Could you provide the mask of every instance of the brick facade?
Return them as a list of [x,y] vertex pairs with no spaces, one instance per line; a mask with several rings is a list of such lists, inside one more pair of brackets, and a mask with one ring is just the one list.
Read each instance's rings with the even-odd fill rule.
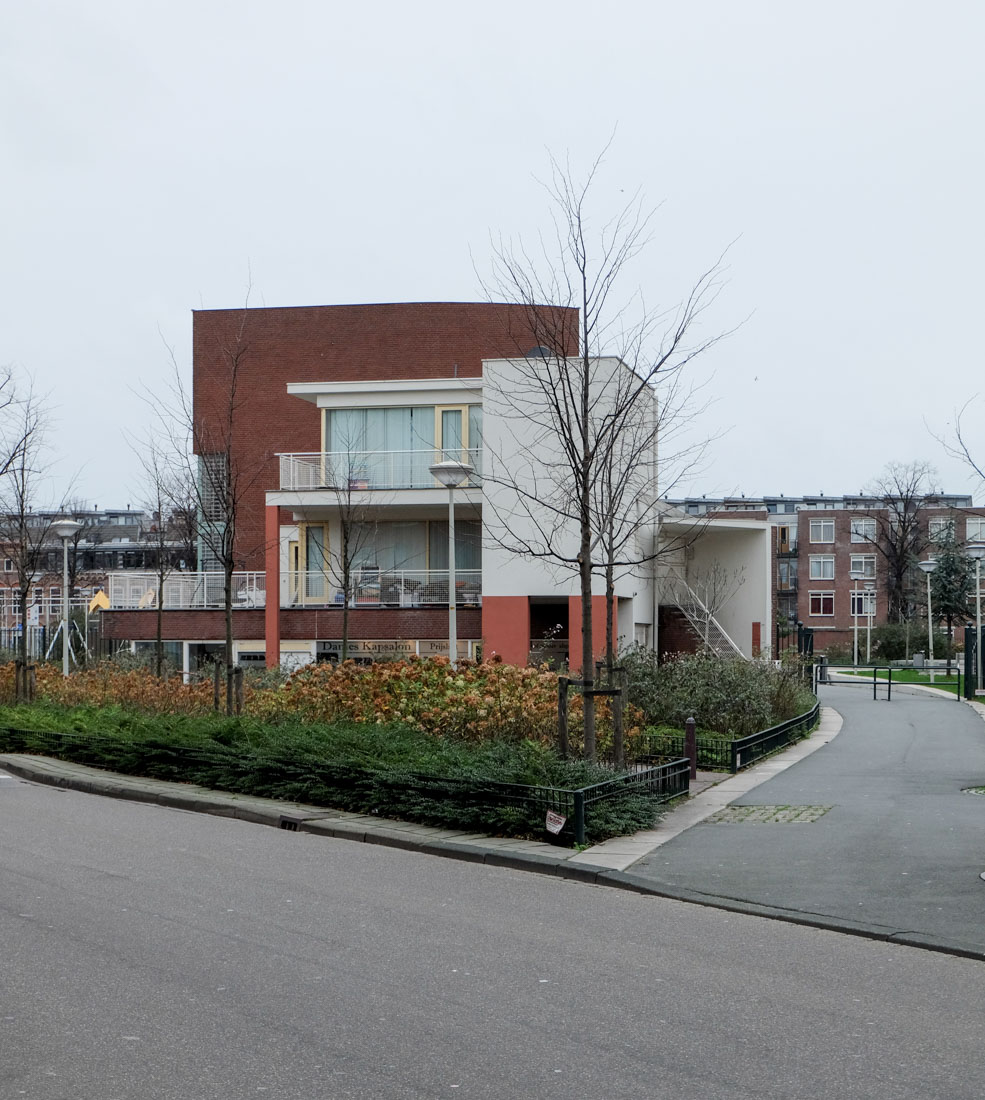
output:
[[[316,406],[287,394],[287,383],[480,377],[482,359],[518,356],[546,339],[533,331],[527,311],[518,305],[482,303],[414,303],[193,311],[194,398],[197,450],[223,450],[230,399],[231,362],[237,357],[237,390],[232,426],[233,471],[241,487],[241,507],[236,537],[237,569],[264,569],[264,492],[278,487],[278,452],[316,452],[321,450],[320,416]],[[567,354],[577,353],[577,310],[544,307],[544,314],[557,320],[550,327],[568,335]]]

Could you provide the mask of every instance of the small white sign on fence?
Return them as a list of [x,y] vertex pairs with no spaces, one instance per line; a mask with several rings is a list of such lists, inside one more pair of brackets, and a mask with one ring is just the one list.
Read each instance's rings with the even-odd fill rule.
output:
[[553,811],[547,811],[546,816],[546,829],[553,834],[559,834],[566,821],[565,817]]

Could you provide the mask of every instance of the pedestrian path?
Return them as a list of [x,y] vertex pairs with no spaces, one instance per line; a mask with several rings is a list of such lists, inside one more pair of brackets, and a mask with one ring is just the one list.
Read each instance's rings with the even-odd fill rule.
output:
[[985,958],[985,885],[979,876],[985,865],[985,799],[969,790],[985,783],[985,706],[955,702],[954,696],[900,687],[890,701],[873,699],[852,684],[821,687],[822,702],[843,715],[842,732],[824,753],[812,754],[734,801],[732,813],[711,818],[646,854],[628,869],[630,876],[665,894],[850,930]]

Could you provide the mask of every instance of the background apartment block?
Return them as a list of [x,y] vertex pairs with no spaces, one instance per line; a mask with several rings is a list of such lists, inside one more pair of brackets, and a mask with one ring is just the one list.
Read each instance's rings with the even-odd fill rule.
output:
[[[792,630],[798,622],[815,631],[815,651],[822,652],[830,645],[852,646],[856,630],[888,622],[894,579],[888,547],[900,502],[865,494],[831,497],[822,495],[803,497],[761,497],[687,498],[674,502],[680,510],[693,517],[743,517],[765,519],[772,529],[773,601],[780,650],[783,632]],[[912,617],[918,619],[926,615],[925,577],[916,567],[916,559],[933,557],[935,544],[950,532],[959,544],[985,540],[985,508],[975,507],[970,495],[937,493],[921,496],[907,503],[917,533],[905,592],[898,599],[907,603]]]

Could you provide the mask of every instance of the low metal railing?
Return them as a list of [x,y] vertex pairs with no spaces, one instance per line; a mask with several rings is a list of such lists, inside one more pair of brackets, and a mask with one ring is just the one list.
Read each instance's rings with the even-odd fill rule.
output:
[[[816,703],[811,710],[765,730],[737,739],[701,736],[697,741],[697,766],[703,769],[737,771],[749,766],[765,756],[806,735],[817,723],[820,705]],[[642,750],[656,756],[682,756],[684,752],[684,733],[661,733],[648,737]]]
[[468,462],[477,472],[462,484],[465,488],[478,485],[481,474],[482,454],[480,449],[443,449],[428,448],[415,450],[306,453],[280,453],[280,490],[329,490],[337,494],[346,494],[353,491],[442,488],[441,484],[430,474],[430,466],[438,462],[449,460]]
[[[110,767],[134,775],[147,775],[166,780],[186,780],[193,771],[197,782],[218,788],[243,790],[243,777],[262,773],[266,780],[275,779],[281,788],[294,782],[304,785],[306,796],[317,804],[352,806],[353,795],[360,806],[373,801],[373,791],[385,796],[384,803],[392,812],[407,804],[407,818],[445,823],[451,816],[480,831],[488,820],[497,831],[502,827],[496,814],[509,807],[528,815],[546,819],[548,811],[566,819],[558,837],[559,843],[585,844],[591,813],[627,792],[651,796],[659,804],[688,792],[690,763],[683,759],[640,770],[577,790],[507,783],[475,777],[465,778],[376,770],[335,763],[305,755],[268,753],[216,745],[201,748],[155,740],[128,742],[125,755],[114,752],[114,738],[100,734],[33,731],[0,726],[0,752],[42,753],[99,767]],[[298,828],[294,820],[286,813],[281,826]]]
[[[225,577],[221,571],[203,572],[175,572],[164,578],[162,607],[166,610],[222,609],[225,605]],[[142,609],[157,609],[159,577],[154,573],[109,573],[107,591],[111,610]],[[265,607],[265,574],[261,572],[234,572],[233,577],[233,606],[236,609]]]
[[[352,571],[348,586],[348,607],[379,606],[413,607],[432,606],[449,606],[449,574],[447,570],[404,570],[386,571],[366,568]],[[343,607],[346,602],[346,586],[338,582],[338,578],[321,571],[291,572],[286,573],[281,606]],[[482,578],[481,570],[457,570],[456,575],[456,606],[481,606]]]
[[736,772],[755,763],[764,757],[792,742],[803,737],[816,725],[819,715],[819,702],[811,710],[761,732],[733,741],[731,747],[731,771]]

